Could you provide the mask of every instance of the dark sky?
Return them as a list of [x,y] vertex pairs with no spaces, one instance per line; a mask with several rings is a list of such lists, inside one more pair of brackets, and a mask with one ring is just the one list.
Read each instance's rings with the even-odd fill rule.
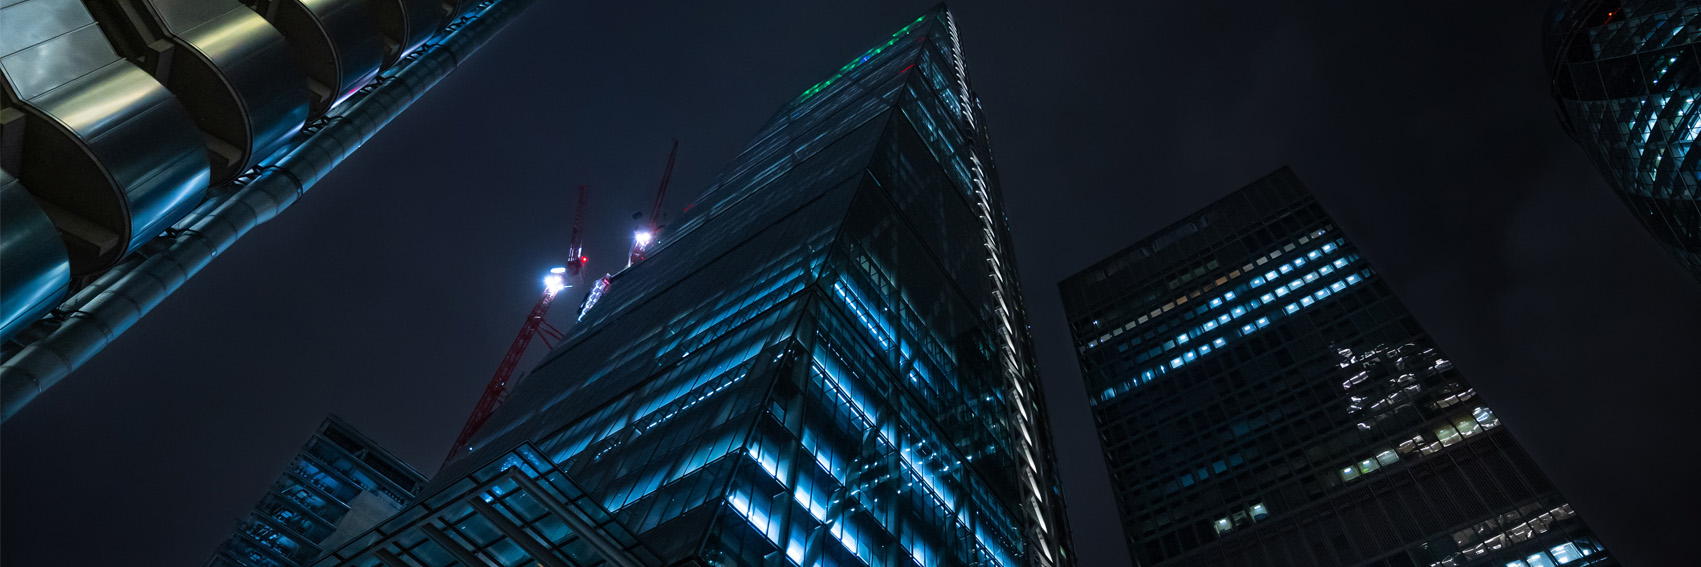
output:
[[[1540,2],[1127,3],[962,2],[955,5],[971,75],[988,114],[1050,401],[1077,548],[1083,566],[1127,564],[1054,283],[1281,165],[1297,171],[1603,538],[1631,565],[1658,565],[1685,554],[1701,523],[1693,468],[1701,290],[1658,251],[1554,122],[1539,51]],[[671,138],[683,141],[669,209],[682,208],[780,105],[930,6],[931,2],[715,3],[714,8],[655,3],[542,2],[277,219],[251,233],[96,358],[4,426],[0,471],[5,565],[199,565],[253,505],[326,413],[334,411],[423,471],[433,472],[539,291],[539,275],[563,255],[574,186],[592,184],[590,270],[613,271],[625,251],[633,212],[647,208]]]

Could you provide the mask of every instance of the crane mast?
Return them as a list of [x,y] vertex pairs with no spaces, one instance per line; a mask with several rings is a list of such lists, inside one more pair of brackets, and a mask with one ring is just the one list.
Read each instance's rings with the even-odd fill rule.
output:
[[661,227],[661,217],[664,205],[666,192],[674,167],[679,141],[675,139],[657,192],[656,197],[649,216],[635,233],[633,245],[628,257],[628,267],[644,260],[647,255],[647,249],[657,236],[658,231]]
[[545,319],[550,306],[559,292],[581,281],[584,267],[588,259],[583,254],[583,228],[588,199],[588,186],[580,185],[577,206],[568,248],[569,255],[566,266],[554,268],[544,278],[544,293],[528,314],[518,334],[506,353],[443,463],[444,468],[467,452],[469,442],[505,399],[508,392],[517,381],[513,375],[533,338],[541,334],[546,343],[563,338],[563,334]]

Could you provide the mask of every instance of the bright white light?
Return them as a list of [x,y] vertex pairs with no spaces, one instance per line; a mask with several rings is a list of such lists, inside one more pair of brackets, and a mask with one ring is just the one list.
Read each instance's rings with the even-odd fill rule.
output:
[[566,267],[555,267],[550,270],[550,274],[562,274],[566,273]]
[[567,287],[565,280],[559,273],[553,273],[544,277],[543,282],[548,292],[555,293]]
[[641,248],[646,248],[651,243],[653,236],[649,231],[637,231],[634,236],[636,244]]

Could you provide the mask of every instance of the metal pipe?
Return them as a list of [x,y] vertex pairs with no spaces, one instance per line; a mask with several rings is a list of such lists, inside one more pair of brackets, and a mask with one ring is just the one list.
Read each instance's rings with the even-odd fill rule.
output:
[[137,264],[70,315],[62,326],[0,364],[0,423],[9,419],[41,393],[87,361],[227,248],[259,224],[273,218],[478,49],[536,0],[491,0],[452,25],[442,40],[422,45],[411,57],[367,86],[364,92],[331,112],[323,126],[248,183],[223,198],[209,202],[210,212],[190,215],[189,226],[173,235],[168,248]]

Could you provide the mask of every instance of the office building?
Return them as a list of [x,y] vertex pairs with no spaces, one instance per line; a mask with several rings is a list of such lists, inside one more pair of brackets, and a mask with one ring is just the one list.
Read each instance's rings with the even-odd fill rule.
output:
[[1549,13],[1544,41],[1552,89],[1562,126],[1582,147],[1609,185],[1641,224],[1677,262],[1701,282],[1701,193],[1698,189],[1698,160],[1687,155],[1701,131],[1701,121],[1695,111],[1701,92],[1701,61],[1694,50],[1701,16],[1701,3],[1684,0],[1561,0]]
[[257,225],[275,217],[537,0],[0,0],[0,221],[0,397],[0,422],[7,419],[91,358]]
[[1476,392],[1291,171],[1284,168],[1068,278],[1060,287],[1131,556],[1137,565],[1544,567],[1613,564],[1612,558]]
[[241,520],[234,535],[218,548],[206,567],[301,567],[320,555],[321,550],[338,547],[402,509],[425,483],[425,477],[338,418],[328,416],[249,515]]
[[581,321],[473,436],[467,452],[439,472],[414,506],[316,563],[325,566],[492,564],[506,565],[949,566],[1045,567],[1073,565],[1069,535],[998,182],[979,101],[971,89],[954,19],[942,6],[913,20],[790,100],[634,265],[612,276]]

